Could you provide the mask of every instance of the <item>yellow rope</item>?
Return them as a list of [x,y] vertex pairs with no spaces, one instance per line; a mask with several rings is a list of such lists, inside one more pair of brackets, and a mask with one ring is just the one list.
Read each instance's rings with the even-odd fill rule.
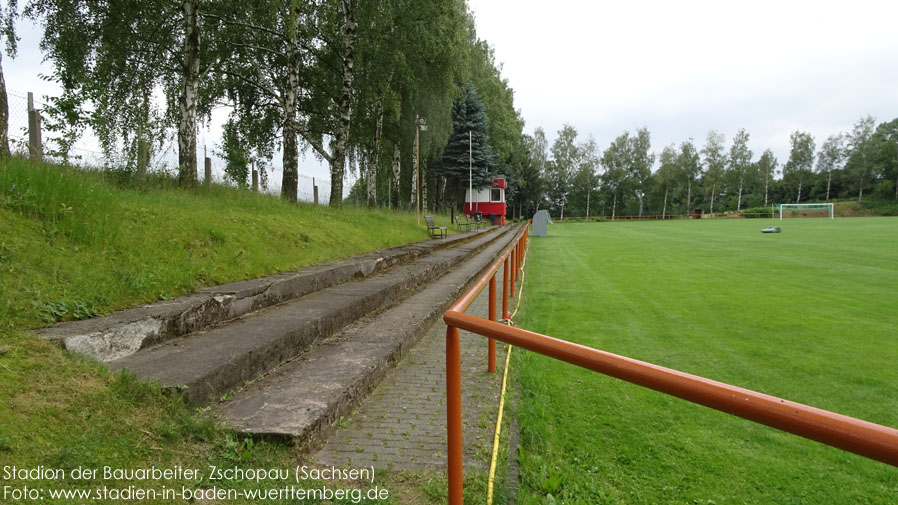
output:
[[[494,438],[494,444],[492,452],[488,481],[487,498],[487,505],[492,505],[494,489],[494,484],[500,438],[500,435],[504,406],[510,357],[513,346],[509,344],[508,348],[503,376],[497,420]],[[525,248],[524,259],[520,267],[521,273],[520,287],[517,302],[514,311],[510,317],[505,320],[505,323],[511,327],[513,319],[517,312],[520,304],[525,274],[524,267],[526,263],[526,253],[527,249]]]

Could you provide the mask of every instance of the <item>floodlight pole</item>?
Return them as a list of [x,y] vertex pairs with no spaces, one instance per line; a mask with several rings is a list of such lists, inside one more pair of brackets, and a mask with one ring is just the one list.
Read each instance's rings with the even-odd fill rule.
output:
[[420,226],[421,208],[420,177],[420,144],[419,140],[420,136],[420,131],[427,131],[426,119],[416,115],[415,125],[416,123],[416,141],[415,139],[416,147],[415,159],[416,181],[416,206],[417,222]]
[[469,129],[469,198],[471,199],[469,204],[472,216],[473,214],[473,198],[474,198],[472,186],[472,133]]

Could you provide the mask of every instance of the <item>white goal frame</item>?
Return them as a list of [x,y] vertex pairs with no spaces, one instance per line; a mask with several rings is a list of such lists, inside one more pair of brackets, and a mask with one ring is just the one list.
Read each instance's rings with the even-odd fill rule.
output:
[[829,207],[829,215],[830,219],[834,219],[834,203],[807,203],[805,204],[779,204],[778,209],[779,207],[780,219],[782,222],[783,218],[783,212],[784,208],[791,207],[795,207],[799,208],[804,207]]

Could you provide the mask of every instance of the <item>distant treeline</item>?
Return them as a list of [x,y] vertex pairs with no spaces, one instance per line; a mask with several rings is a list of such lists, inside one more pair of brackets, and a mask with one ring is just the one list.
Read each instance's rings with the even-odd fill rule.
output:
[[692,214],[697,209],[709,213],[764,207],[779,203],[821,202],[851,199],[873,206],[886,207],[890,213],[898,196],[898,119],[877,125],[873,117],[860,118],[851,131],[828,136],[819,146],[808,132],[796,131],[790,135],[791,148],[788,160],[777,160],[770,148],[757,156],[748,148],[749,134],[743,129],[738,131],[729,144],[723,134],[711,130],[701,146],[692,139],[664,147],[658,156],[651,151],[650,134],[646,128],[622,133],[602,152],[592,138],[580,142],[575,127],[565,125],[550,148],[542,129],[537,129],[534,136],[524,139],[530,148],[530,186],[518,201],[522,215],[529,215],[537,206],[549,209],[553,216],[591,216]]

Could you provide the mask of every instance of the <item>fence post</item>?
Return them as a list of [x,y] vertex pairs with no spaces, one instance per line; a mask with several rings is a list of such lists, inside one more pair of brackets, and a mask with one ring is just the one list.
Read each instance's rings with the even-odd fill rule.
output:
[[252,190],[254,193],[258,192],[259,186],[259,173],[257,169],[253,167],[252,172]]
[[509,287],[510,263],[509,256],[506,256],[504,261],[503,282],[503,305],[502,309],[503,319],[508,319],[509,315],[508,310],[508,297]]
[[516,245],[509,254],[511,262],[510,281],[510,297],[514,297],[515,286],[517,266],[517,247]]
[[463,478],[462,459],[463,455],[462,436],[461,375],[460,341],[459,328],[448,325],[446,336],[446,380],[447,402],[448,496],[450,505],[463,505]]
[[312,179],[313,181],[313,200],[315,205],[318,205],[319,201],[318,191],[318,187],[316,184],[314,176]]
[[[494,273],[490,279],[489,286],[489,321],[496,321],[496,293],[497,287],[496,274]],[[493,373],[496,371],[496,340],[490,337],[488,340],[488,372]]]
[[210,157],[205,157],[204,174],[204,184],[207,188],[211,186],[212,178],[212,161]]
[[34,106],[33,92],[28,92],[27,96],[28,106],[28,119],[29,141],[29,157],[31,161],[36,163],[42,161],[43,152],[41,134],[41,119],[40,112]]

